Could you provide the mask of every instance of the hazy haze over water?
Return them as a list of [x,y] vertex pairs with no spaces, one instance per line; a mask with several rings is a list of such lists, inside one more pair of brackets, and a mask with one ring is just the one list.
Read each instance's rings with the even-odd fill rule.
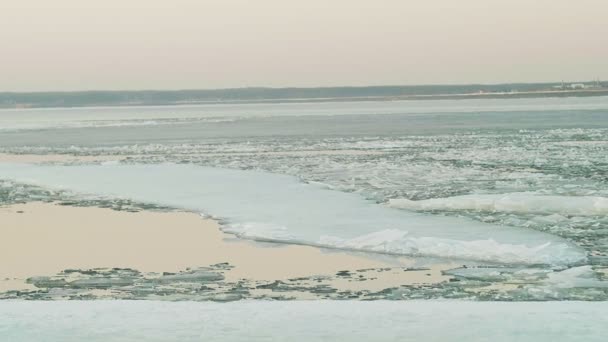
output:
[[172,1],[132,0],[81,1],[75,0],[4,0],[0,13],[0,38],[2,42],[0,91],[78,90],[93,89],[169,89],[262,86],[319,86],[344,85],[524,82],[608,78],[608,46],[604,40],[608,33],[605,17],[608,13],[608,2],[601,0],[519,0],[503,1],[473,0],[451,1],[369,0],[295,1],[273,0],[176,0]]

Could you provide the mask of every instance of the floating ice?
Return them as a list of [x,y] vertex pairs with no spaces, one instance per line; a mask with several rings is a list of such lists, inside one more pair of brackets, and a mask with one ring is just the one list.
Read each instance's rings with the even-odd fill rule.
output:
[[0,177],[43,186],[73,190],[77,192],[129,198],[138,201],[171,206],[210,214],[225,221],[223,229],[242,237],[386,253],[470,259],[509,263],[534,264],[538,263],[562,265],[579,263],[586,259],[585,251],[558,237],[526,229],[480,223],[465,219],[433,216],[392,209],[363,199],[358,195],[329,190],[316,185],[302,183],[293,177],[254,171],[247,171],[174,164],[143,165],[42,166],[22,164],[0,164]]
[[497,194],[469,195],[414,201],[406,199],[393,199],[388,201],[390,207],[414,210],[469,210],[514,213],[531,213],[587,216],[602,215],[608,215],[608,198],[591,196],[561,196],[539,195],[531,193],[512,193],[508,194]]
[[569,254],[568,247],[563,244],[561,250],[549,242],[535,247],[530,247],[525,244],[519,244],[499,243],[493,239],[466,241],[451,239],[444,239],[433,237],[410,237],[406,231],[394,230],[386,230],[365,235],[352,239],[342,239],[334,237],[322,237],[320,245],[347,249],[371,251],[376,252],[409,255],[441,256],[442,257],[514,263],[529,263],[532,259],[540,263],[553,264],[556,256],[549,255],[550,251],[559,253],[558,259]]
[[559,288],[565,288],[588,287],[590,288],[595,287],[603,288],[608,287],[608,282],[599,280],[592,268],[592,266],[587,265],[585,266],[574,267],[560,272],[549,273],[545,284]]

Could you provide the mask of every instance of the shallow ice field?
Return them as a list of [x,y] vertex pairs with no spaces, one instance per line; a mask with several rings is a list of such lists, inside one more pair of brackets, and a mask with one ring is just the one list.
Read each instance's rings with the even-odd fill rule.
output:
[[196,211],[225,219],[224,230],[240,237],[280,242],[306,244],[332,248],[343,248],[361,251],[417,256],[426,256],[521,264],[543,264],[559,266],[567,266],[587,261],[584,250],[556,236],[532,230],[505,226],[499,227],[466,219],[440,217],[409,212],[380,205],[356,195],[327,189],[315,184],[305,184],[292,177],[257,171],[246,171],[177,164],[142,165],[48,166],[35,166],[24,164],[2,164],[0,168],[0,175],[20,182],[83,193],[126,198],[138,201]]
[[6,301],[0,307],[0,336],[6,341],[38,341],[59,342],[82,341],[265,341],[273,340],[292,341],[525,341],[537,342],[550,341],[604,341],[608,332],[608,302],[529,302],[507,303],[447,301],[369,302],[333,301],[278,302],[258,301],[246,301],[227,303],[128,301],[40,302]]
[[[0,203],[70,199],[74,204],[98,195],[108,202],[127,199],[198,211],[222,220],[224,230],[243,238],[302,244],[391,255],[456,260],[464,266],[447,272],[457,280],[444,288],[420,289],[398,288],[391,292],[390,299],[433,298],[464,298],[490,300],[608,300],[608,97],[585,98],[280,104],[28,110],[0,110],[0,152],[122,157],[123,161],[111,163],[30,166],[20,164],[0,165]],[[468,290],[486,287],[501,290],[482,295]]]

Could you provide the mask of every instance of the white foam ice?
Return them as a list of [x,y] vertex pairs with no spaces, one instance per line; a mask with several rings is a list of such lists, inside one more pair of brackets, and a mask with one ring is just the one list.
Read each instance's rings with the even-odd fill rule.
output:
[[116,197],[124,197],[139,201],[171,206],[206,213],[225,220],[224,230],[245,238],[270,240],[385,253],[471,259],[509,263],[566,265],[584,261],[587,255],[583,250],[556,236],[527,229],[486,224],[465,219],[421,214],[392,209],[366,200],[355,194],[329,190],[316,185],[302,183],[293,177],[262,172],[225,169],[186,165],[165,164],[155,165],[96,165],[62,166],[0,163],[0,177],[47,187],[67,189],[78,192]]
[[569,254],[567,245],[562,245],[561,251],[549,242],[537,246],[531,247],[524,244],[504,244],[491,239],[466,241],[433,237],[410,237],[407,231],[393,230],[386,230],[348,239],[344,239],[328,236],[321,237],[321,246],[331,246],[346,249],[371,251],[376,252],[409,255],[421,255],[478,260],[488,260],[492,261],[527,264],[532,260],[536,260],[540,263],[550,264],[554,262],[553,258],[546,254],[551,250],[562,255]]
[[593,196],[573,196],[541,195],[533,193],[509,193],[505,194],[489,194],[467,195],[414,201],[406,199],[392,199],[387,203],[390,207],[414,210],[468,210],[498,212],[519,213],[552,214],[585,216],[608,215],[608,198]]
[[544,284],[550,287],[561,288],[578,288],[582,287],[595,288],[603,288],[608,287],[608,282],[599,280],[591,265],[585,265],[571,268],[558,272],[548,273],[546,281],[545,279]]

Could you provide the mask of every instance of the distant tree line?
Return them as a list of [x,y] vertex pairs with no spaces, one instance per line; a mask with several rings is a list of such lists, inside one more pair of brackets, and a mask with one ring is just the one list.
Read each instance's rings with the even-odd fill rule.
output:
[[547,91],[559,83],[538,83],[532,84],[518,83],[510,84],[482,85],[478,84],[464,85],[438,85],[392,86],[343,87],[297,88],[246,88],[203,90],[154,90],[132,91],[90,91],[68,92],[41,92],[21,93],[5,92],[0,94],[0,107],[70,107],[93,106],[137,105],[168,105],[175,104],[198,103],[252,102],[313,101],[367,99],[371,98],[381,100],[385,100],[411,97],[440,96],[450,98],[451,95],[470,94]]

